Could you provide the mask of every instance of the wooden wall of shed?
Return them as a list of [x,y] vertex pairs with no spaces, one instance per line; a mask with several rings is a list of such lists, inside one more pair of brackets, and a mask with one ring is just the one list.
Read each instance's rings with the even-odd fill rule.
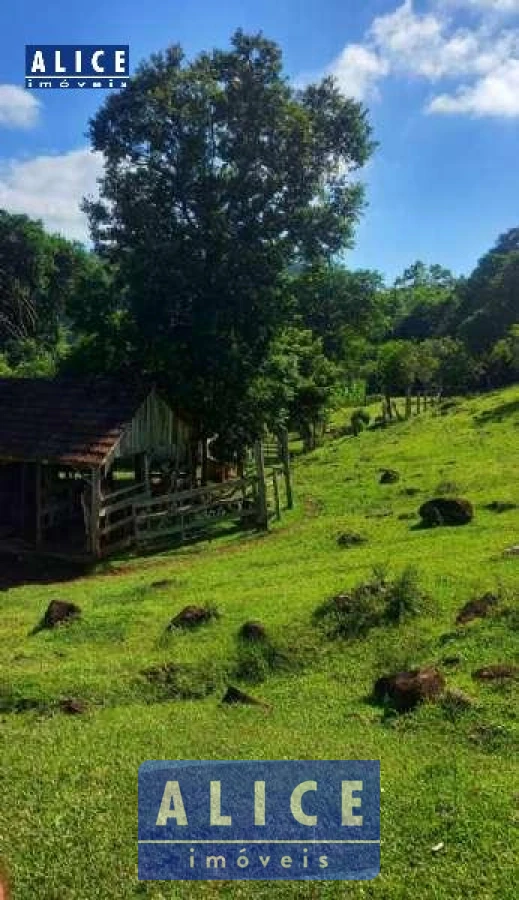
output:
[[120,457],[129,457],[145,452],[149,454],[171,452],[178,447],[182,457],[188,457],[188,451],[190,436],[189,426],[178,418],[168,405],[153,391],[137,412],[132,422],[119,443],[113,455],[112,460]]

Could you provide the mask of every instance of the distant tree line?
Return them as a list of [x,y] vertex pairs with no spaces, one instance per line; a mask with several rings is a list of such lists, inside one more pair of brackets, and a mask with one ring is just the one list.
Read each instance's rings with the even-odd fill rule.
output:
[[519,379],[519,227],[502,234],[467,278],[458,278],[440,266],[415,262],[388,288],[378,271],[351,271],[337,261],[352,244],[355,224],[363,209],[363,188],[355,175],[375,149],[365,107],[341,94],[330,77],[299,91],[283,75],[280,47],[261,36],[237,31],[228,50],[214,50],[187,62],[180,47],[173,47],[142,64],[126,91],[109,97],[90,123],[91,144],[106,159],[98,201],[85,200],[93,241],[92,250],[45,232],[40,223],[0,210],[0,375],[137,372],[158,382],[174,402],[190,412],[202,437],[218,433],[222,455],[237,452],[266,427],[274,431],[284,424],[299,430],[309,448],[316,442],[332,407],[375,392],[387,398],[421,392],[452,394],[501,386]]

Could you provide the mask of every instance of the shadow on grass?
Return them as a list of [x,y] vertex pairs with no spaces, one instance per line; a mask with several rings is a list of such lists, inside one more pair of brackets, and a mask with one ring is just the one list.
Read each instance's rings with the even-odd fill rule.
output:
[[239,523],[222,522],[208,529],[194,530],[182,540],[180,535],[166,536],[155,539],[147,545],[137,549],[133,548],[124,553],[119,553],[113,560],[107,559],[96,566],[96,574],[111,574],[117,571],[117,567],[122,563],[134,563],[138,561],[170,552],[189,550],[197,550],[202,553],[205,545],[217,539],[233,537],[239,535],[253,535],[258,538],[269,534],[269,532],[257,527],[246,527]]
[[479,425],[481,425],[493,422],[499,422],[506,418],[519,413],[519,400],[513,401],[501,404],[474,417],[474,422]]
[[69,582],[89,575],[93,568],[92,564],[61,560],[30,554],[22,554],[6,552],[0,552],[0,591],[29,584],[45,584]]

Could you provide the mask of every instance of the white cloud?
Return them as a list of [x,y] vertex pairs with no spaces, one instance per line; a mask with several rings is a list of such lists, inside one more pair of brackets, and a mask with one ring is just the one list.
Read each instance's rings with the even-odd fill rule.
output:
[[437,96],[430,102],[427,111],[433,113],[454,114],[465,113],[477,116],[489,116],[509,118],[519,117],[519,60],[510,60],[477,81],[474,85],[463,87],[453,94],[444,93]]
[[38,123],[40,104],[31,92],[15,85],[9,84],[0,84],[0,126],[16,128],[31,128]]
[[341,90],[347,95],[359,100],[367,99],[376,93],[376,84],[380,78],[388,74],[389,68],[387,61],[365,46],[358,44],[352,44],[345,48],[329,68],[329,73],[334,75]]
[[[519,29],[509,21],[485,15],[485,10],[509,12],[519,8],[519,0],[432,0],[428,11],[416,12],[412,0],[405,0],[391,12],[375,18],[361,43],[347,45],[327,71],[335,75],[343,92],[361,99],[377,97],[379,82],[388,75],[427,80],[432,83],[448,82],[447,91],[439,93],[429,104],[427,112],[454,112],[493,116],[519,116],[513,93],[517,89],[515,73],[519,55]],[[481,11],[470,24],[456,22],[444,8],[448,6],[473,6]]]
[[96,180],[102,172],[102,155],[86,149],[80,149],[60,155],[39,156],[29,160],[11,160],[0,165],[0,207],[13,212],[24,213],[33,218],[42,219],[48,231],[57,232],[69,238],[84,241],[88,240],[87,221],[79,206],[84,195],[97,195]]
[[369,37],[381,55],[388,59],[393,70],[421,76],[433,81],[448,77],[486,73],[508,57],[518,42],[517,32],[510,29],[502,29],[496,34],[485,25],[471,28],[454,27],[450,21],[434,13],[419,14],[414,11],[412,0],[406,1],[392,13],[375,19],[369,31]]

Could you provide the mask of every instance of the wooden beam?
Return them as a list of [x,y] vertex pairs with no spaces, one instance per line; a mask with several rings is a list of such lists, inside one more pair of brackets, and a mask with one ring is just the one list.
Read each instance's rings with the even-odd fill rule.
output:
[[290,467],[289,442],[288,428],[282,428],[280,437],[282,461],[285,483],[287,506],[288,510],[293,508],[293,498]]
[[258,493],[258,505],[257,516],[258,526],[265,529],[268,529],[268,516],[267,497],[263,446],[261,441],[256,441],[254,448],[255,458],[258,482],[257,481]]
[[93,556],[97,558],[101,555],[100,544],[100,519],[101,497],[101,473],[99,469],[92,469],[91,490],[91,498],[90,509],[91,513],[90,524],[90,549]]
[[273,487],[274,493],[274,497],[276,516],[277,520],[280,520],[281,518],[280,500],[278,483],[277,479],[278,471],[275,467],[272,471]]

